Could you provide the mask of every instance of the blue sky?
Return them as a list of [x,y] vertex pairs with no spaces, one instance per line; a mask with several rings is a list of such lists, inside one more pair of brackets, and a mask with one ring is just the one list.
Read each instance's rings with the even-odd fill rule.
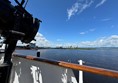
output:
[[[43,21],[42,22],[38,33],[36,37],[37,39],[37,45],[42,46],[68,46],[72,45],[75,46],[86,47],[90,46],[91,47],[107,46],[109,47],[113,46],[118,46],[118,10],[117,12],[118,6],[118,0],[29,0],[29,1],[26,8],[33,16],[38,18]],[[13,4],[14,4],[13,0],[11,0]]]

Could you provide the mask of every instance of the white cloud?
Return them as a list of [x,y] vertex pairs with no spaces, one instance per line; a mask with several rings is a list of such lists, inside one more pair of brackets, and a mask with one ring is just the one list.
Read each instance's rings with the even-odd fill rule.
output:
[[36,38],[36,45],[41,47],[45,46],[43,47],[46,47],[50,46],[50,42],[40,33],[38,32],[36,35],[35,40]]
[[91,32],[95,31],[95,28],[93,28],[88,30]]
[[84,41],[79,43],[78,46],[81,47],[118,47],[118,35],[113,35],[109,37],[104,37],[96,40],[94,41]]
[[28,44],[24,43],[23,44],[20,40],[17,42],[17,46],[26,46]]
[[[42,34],[38,33],[37,34],[35,38],[36,38],[36,45],[41,47],[45,46],[43,47],[54,47],[59,46],[68,47],[72,46],[73,47],[78,47],[76,46],[81,47],[118,47],[118,35],[112,35],[108,37],[102,37],[93,41],[86,41],[78,42],[70,43],[66,43],[62,42],[64,43],[60,43],[56,42],[58,43],[49,42]],[[27,44],[22,44],[19,40],[17,45],[25,45]]]
[[105,19],[100,20],[102,21],[110,21],[112,19],[107,18]]
[[[49,47],[50,46],[50,42],[40,33],[38,32],[35,37],[36,41],[35,40],[36,46],[43,47]],[[26,46],[28,44],[23,43],[20,41],[18,41],[17,45],[20,46]],[[30,41],[33,43],[34,43],[34,41]]]
[[69,20],[73,14],[74,15],[76,13],[77,13],[79,6],[80,5],[76,2],[70,9],[67,9],[68,17]]
[[102,0],[101,2],[97,4],[95,8],[96,8],[104,4],[107,0]]
[[108,37],[102,37],[93,41],[84,41],[80,42],[68,43],[59,43],[55,44],[55,46],[59,46],[68,47],[118,47],[118,35],[112,35]]
[[114,28],[115,26],[116,25],[111,25],[111,28]]
[[80,35],[83,35],[87,33],[88,32],[80,32]]
[[68,21],[71,17],[72,16],[76,14],[77,13],[82,13],[86,8],[90,7],[90,6],[93,2],[93,0],[78,0],[77,2],[73,4],[73,6],[69,9],[67,9],[68,19]]
[[80,35],[84,35],[88,33],[96,31],[95,30],[95,28],[91,28],[93,29],[89,29],[88,31],[80,32]]
[[63,41],[63,39],[57,39],[58,43],[59,42]]
[[90,5],[94,2],[91,0],[85,0],[85,3],[81,4],[80,3],[80,7],[78,13],[79,13],[83,12],[86,8],[90,7]]

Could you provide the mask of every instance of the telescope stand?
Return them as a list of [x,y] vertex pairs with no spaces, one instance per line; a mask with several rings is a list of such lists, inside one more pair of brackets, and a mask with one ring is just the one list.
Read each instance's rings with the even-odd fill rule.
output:
[[11,60],[13,51],[14,51],[17,43],[17,40],[12,40],[7,44],[6,45],[4,57],[4,61],[3,64],[0,64],[0,82],[5,83],[9,83],[10,76],[11,72],[12,64]]

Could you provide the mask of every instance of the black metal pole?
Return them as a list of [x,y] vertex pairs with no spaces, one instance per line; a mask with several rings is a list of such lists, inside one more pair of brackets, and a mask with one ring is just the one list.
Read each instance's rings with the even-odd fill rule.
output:
[[16,46],[17,40],[11,40],[8,44],[8,45],[5,51],[4,62],[5,63],[11,63],[11,60],[12,54],[14,51]]
[[5,52],[3,65],[2,63],[0,69],[0,82],[5,83],[9,83],[10,79],[11,70],[12,66],[11,57],[12,59],[12,54],[15,49],[17,42],[17,40],[12,40],[8,43],[8,47],[7,45]]

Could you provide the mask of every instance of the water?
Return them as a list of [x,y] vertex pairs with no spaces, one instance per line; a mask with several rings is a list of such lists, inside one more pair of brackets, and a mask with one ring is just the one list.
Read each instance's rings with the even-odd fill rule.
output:
[[[99,48],[95,50],[79,50],[75,49],[77,50],[67,49],[42,49],[40,50],[41,54],[42,59],[43,58],[46,58],[51,59],[64,61],[69,62],[67,61],[74,63],[78,63],[78,59],[79,61],[80,59],[86,62],[85,63],[84,65],[87,65],[92,66],[105,68],[110,69],[117,70],[118,72],[118,48]],[[84,83],[118,83],[118,79],[107,77],[106,77],[99,75],[92,74],[84,72]],[[36,56],[36,51],[34,50],[17,50],[15,51],[23,54]],[[78,72],[76,71],[74,71],[76,76],[78,77]]]

